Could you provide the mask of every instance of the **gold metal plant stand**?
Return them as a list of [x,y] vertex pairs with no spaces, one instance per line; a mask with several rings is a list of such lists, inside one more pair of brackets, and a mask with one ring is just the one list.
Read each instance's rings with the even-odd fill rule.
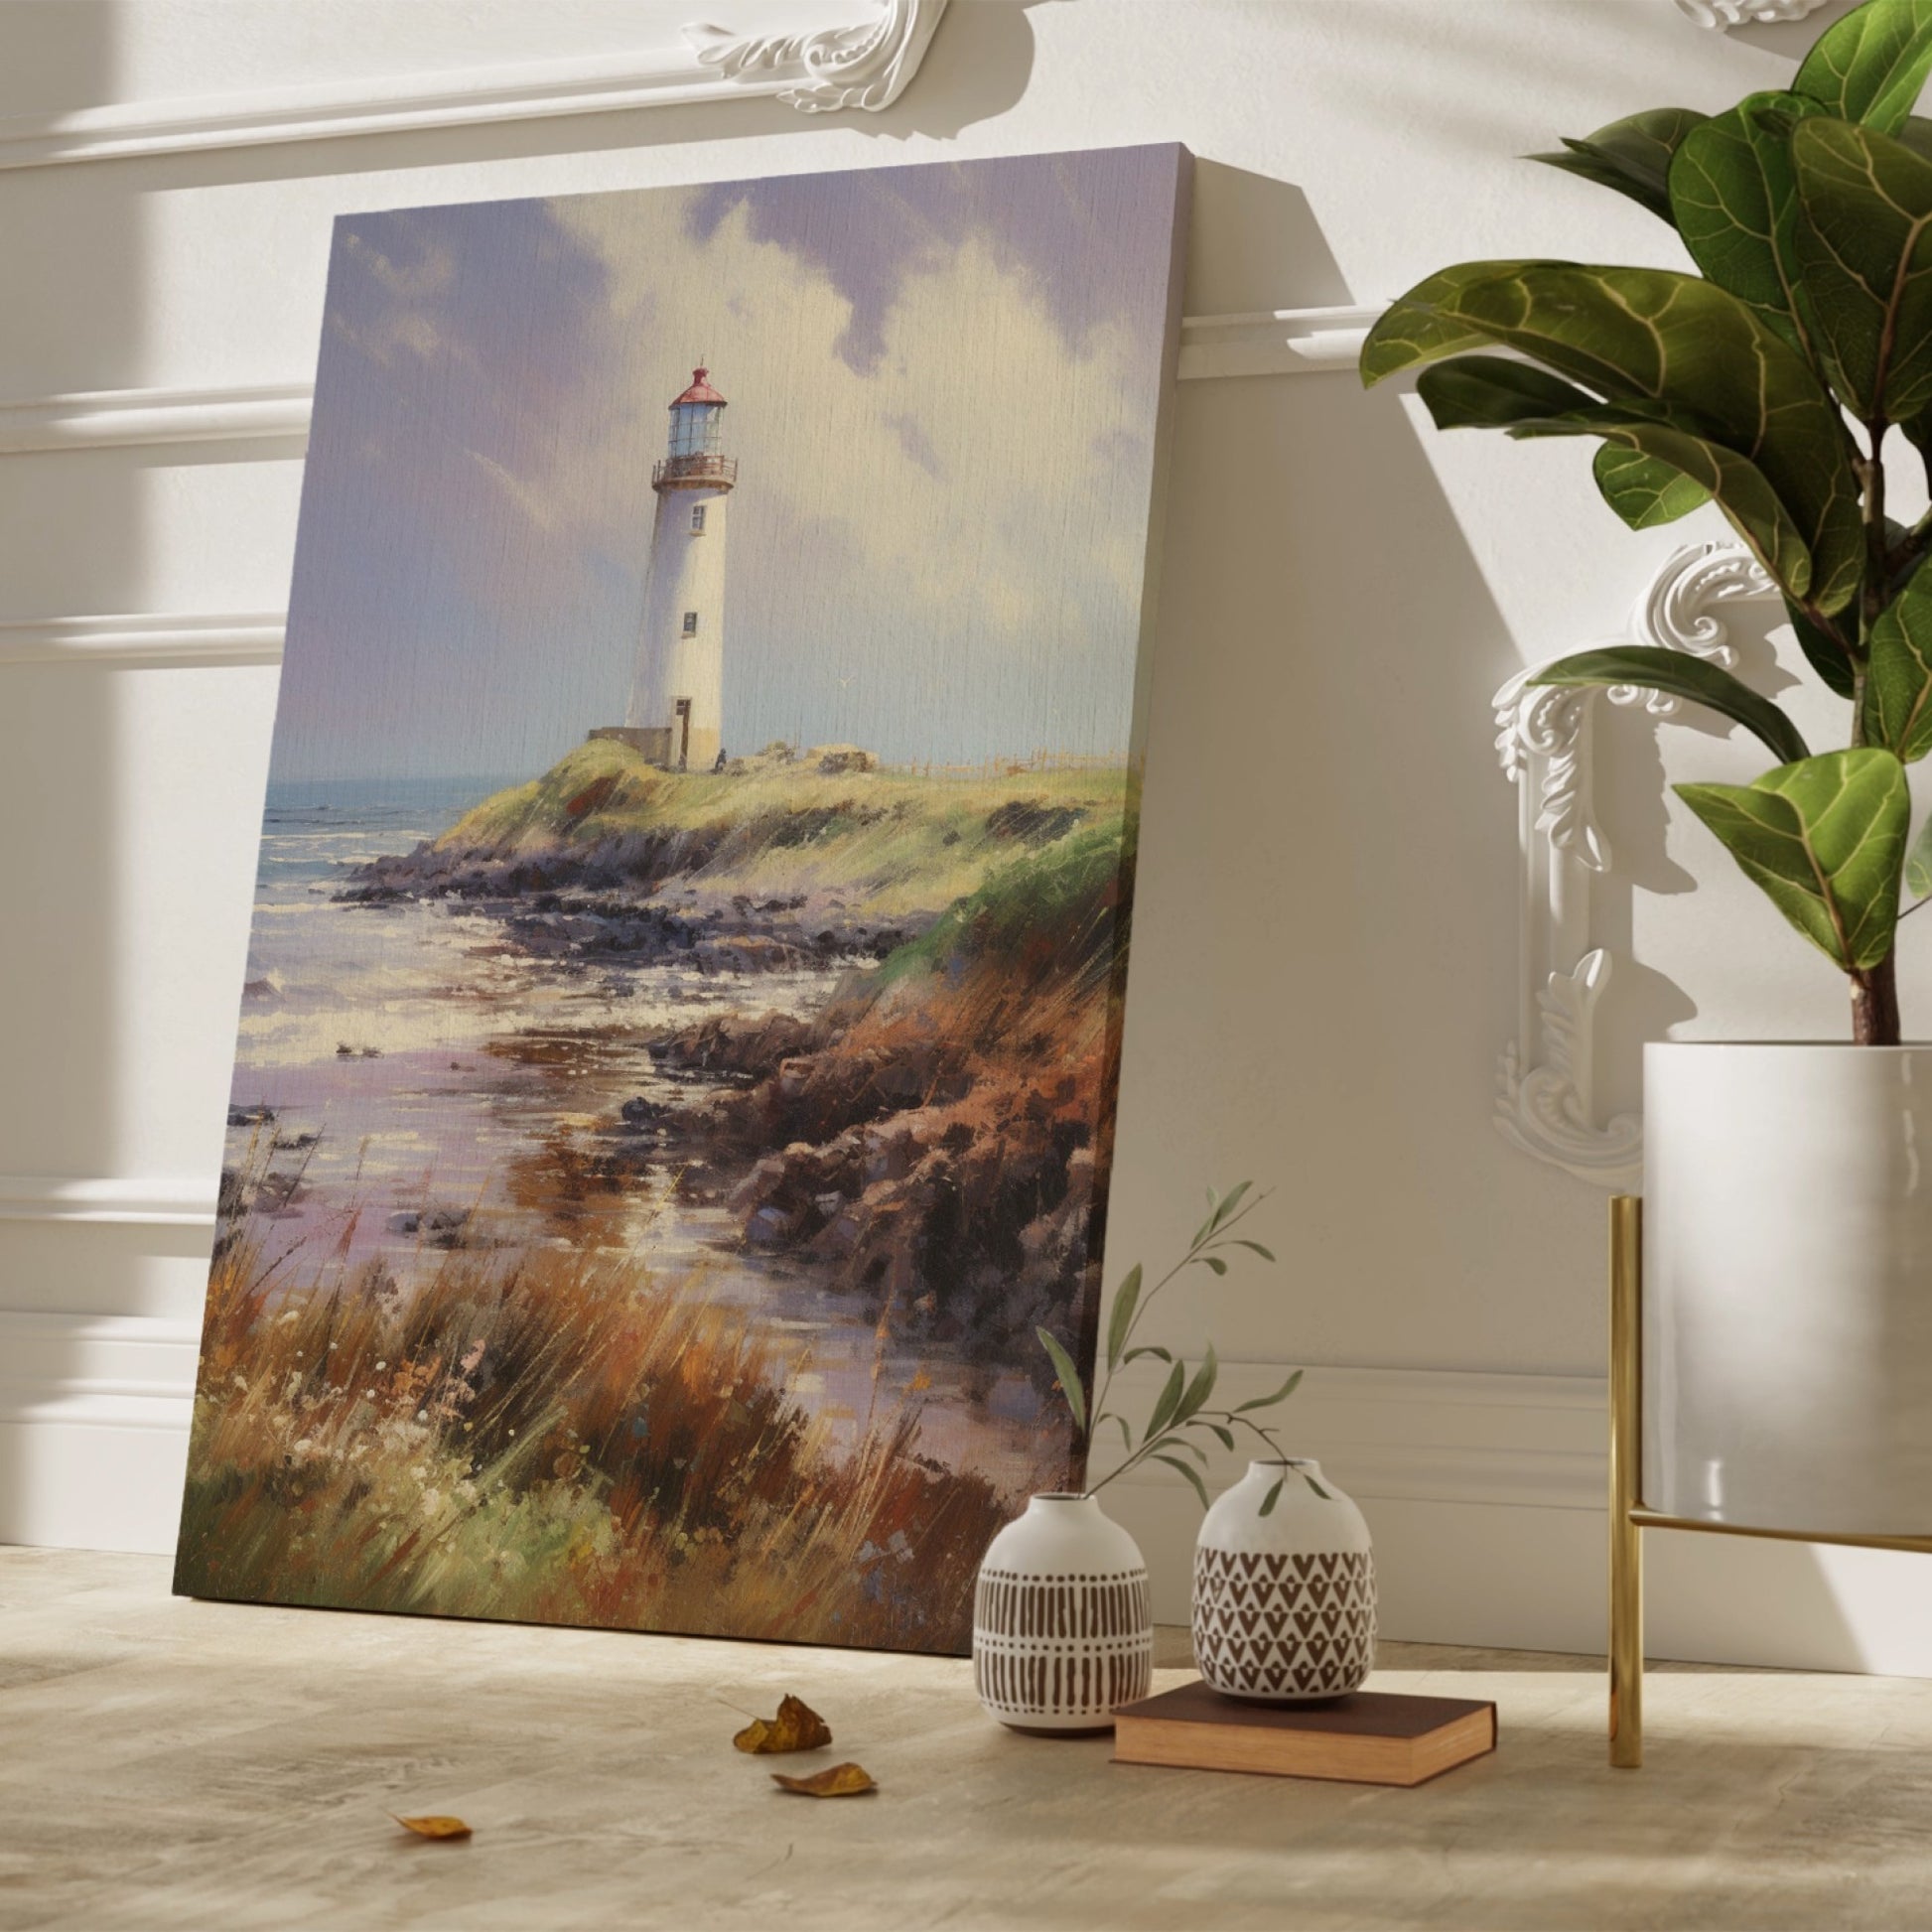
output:
[[1642,1365],[1641,1197],[1618,1194],[1609,1203],[1610,1363],[1609,1547],[1609,1762],[1617,1768],[1637,1768],[1642,1764],[1643,1600],[1641,1532],[1646,1528],[1695,1531],[1792,1541],[1932,1553],[1932,1536],[1889,1536],[1870,1534],[1825,1534],[1765,1529],[1676,1517],[1646,1508],[1642,1500],[1641,1377]]

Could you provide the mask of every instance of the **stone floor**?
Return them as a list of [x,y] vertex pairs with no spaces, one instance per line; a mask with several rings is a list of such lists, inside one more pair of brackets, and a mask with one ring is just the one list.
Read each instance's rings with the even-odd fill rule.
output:
[[[982,1716],[960,1661],[197,1603],[169,1597],[167,1565],[151,1558],[0,1549],[0,1928],[1522,1928],[1932,1926],[1932,1682],[1679,1669],[1652,1674],[1644,1771],[1605,1767],[1601,1667],[1589,1659],[1386,1645],[1376,1687],[1496,1699],[1500,1752],[1412,1791],[1110,1765],[1106,1740],[1042,1740],[1010,1734]],[[876,1796],[822,1803],[786,1796],[728,1742],[745,1710],[766,1713],[788,1689],[813,1703],[882,1787]],[[387,1812],[458,1812],[476,1828],[466,1843],[417,1842],[391,1824]]]

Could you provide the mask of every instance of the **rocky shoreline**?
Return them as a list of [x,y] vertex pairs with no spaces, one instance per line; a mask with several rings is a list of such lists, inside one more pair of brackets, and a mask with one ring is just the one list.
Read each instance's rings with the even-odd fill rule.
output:
[[[338,898],[372,910],[404,902],[453,901],[497,921],[507,945],[572,968],[671,964],[734,976],[812,967],[835,975],[827,1002],[807,1019],[747,1005],[647,1040],[665,1082],[619,1105],[605,1135],[613,1165],[686,1163],[686,1190],[729,1210],[746,1252],[794,1261],[905,1331],[987,1361],[1024,1362],[1049,1375],[1032,1332],[1044,1324],[1073,1346],[1097,1300],[1097,1248],[1109,1152],[1096,1135],[1118,1040],[1116,938],[1125,924],[1121,822],[1093,824],[1094,806],[1008,790],[968,818],[955,787],[922,800],[816,795],[794,809],[759,806],[752,844],[743,818],[664,826],[664,776],[613,770],[582,783],[565,763],[542,782],[555,797],[490,801],[442,838],[359,867]],[[966,839],[983,858],[978,890],[948,898],[940,892]],[[879,851],[886,839],[915,839],[934,888],[920,909],[917,870]],[[742,890],[771,851],[801,891]],[[826,857],[864,848],[867,869]]]

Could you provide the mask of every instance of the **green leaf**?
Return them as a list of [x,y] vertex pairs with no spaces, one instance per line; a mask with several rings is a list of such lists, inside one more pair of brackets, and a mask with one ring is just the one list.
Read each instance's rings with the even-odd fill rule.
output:
[[1669,199],[1677,227],[1694,261],[1709,279],[1738,297],[1785,340],[1803,350],[1807,342],[1798,249],[1801,221],[1790,147],[1797,120],[1824,111],[1819,104],[1795,93],[1758,93],[1688,132],[1677,152],[1669,176]]
[[1791,139],[1791,155],[1805,217],[1798,240],[1816,346],[1843,401],[1863,420],[1910,420],[1932,403],[1932,162],[1882,134],[1824,116],[1803,122]]
[[1277,1256],[1272,1250],[1260,1242],[1244,1237],[1232,1237],[1226,1244],[1250,1250],[1266,1261],[1272,1263],[1276,1262]]
[[1184,1424],[1201,1409],[1211,1394],[1216,1380],[1218,1367],[1215,1351],[1211,1342],[1207,1346],[1203,1360],[1174,1411],[1172,1420],[1174,1425]]
[[1215,1210],[1214,1221],[1217,1226],[1225,1224],[1252,1187],[1252,1181],[1244,1180],[1235,1185],[1219,1202]]
[[1716,663],[1665,647],[1633,645],[1608,647],[1579,653],[1544,668],[1529,682],[1538,686],[1631,686],[1660,691],[1704,705],[1751,731],[1782,763],[1806,759],[1810,755],[1801,734],[1783,711]]
[[1592,462],[1592,474],[1600,494],[1613,511],[1632,529],[1645,529],[1675,521],[1711,500],[1709,491],[1674,467],[1631,449],[1607,443],[1600,446]]
[[1917,900],[1932,897],[1932,818],[1928,818],[1913,841],[1908,852],[1904,872],[1905,885]]
[[1905,763],[1916,761],[1932,750],[1932,569],[1922,564],[1871,625],[1863,702],[1864,743],[1888,748]]
[[1171,1429],[1162,1440],[1165,1448],[1183,1449],[1196,1458],[1204,1468],[1208,1460],[1205,1450],[1190,1439]]
[[1702,434],[1702,425],[1651,405],[1607,404],[1534,366],[1492,355],[1468,354],[1430,366],[1421,373],[1417,388],[1439,428],[1501,427],[1514,437],[1592,435],[1607,439],[1596,469],[1602,488],[1601,459],[1615,446],[1618,455],[1641,466],[1640,481],[1653,490],[1633,518],[1605,488],[1606,499],[1638,527],[1658,506],[1655,491],[1661,477],[1681,485],[1679,499],[1654,520],[1663,522],[1713,497],[1774,579],[1800,596],[1809,586],[1813,566],[1805,541],[1763,475],[1745,459]]
[[1204,1255],[1200,1257],[1202,1264],[1218,1276],[1224,1276],[1227,1272],[1227,1263],[1214,1255]]
[[1060,1342],[1044,1327],[1036,1327],[1036,1333],[1049,1358],[1078,1432],[1084,1434],[1086,1429],[1086,1404],[1081,1380],[1070,1357]]
[[1110,1371],[1118,1366],[1133,1320],[1143,1282],[1143,1267],[1137,1263],[1131,1268],[1118,1289],[1110,1322],[1107,1346],[1107,1363]]
[[1260,1506],[1258,1515],[1265,1518],[1273,1512],[1280,1498],[1286,1478],[1285,1476],[1277,1479],[1268,1491]]
[[1150,1356],[1155,1357],[1165,1362],[1173,1362],[1172,1352],[1160,1345],[1142,1344],[1125,1351],[1120,1365],[1125,1366],[1140,1358]]
[[1563,152],[1534,154],[1526,158],[1563,170],[1622,194],[1667,221],[1674,218],[1666,185],[1673,156],[1688,134],[1707,118],[1697,111],[1683,108],[1664,108],[1646,111],[1609,124],[1581,139],[1563,138]]
[[1304,1378],[1305,1371],[1300,1369],[1292,1373],[1283,1386],[1272,1394],[1252,1399],[1237,1406],[1232,1413],[1239,1415],[1275,1406],[1289,1398],[1299,1386]]
[[1224,1425],[1209,1421],[1202,1421],[1194,1426],[1207,1428],[1222,1444],[1225,1449],[1231,1452],[1234,1449],[1234,1439],[1232,1431]]
[[1332,1496],[1313,1475],[1304,1469],[1303,1474],[1307,1486],[1318,1497],[1323,1500],[1333,1500]]
[[1854,695],[1856,674],[1853,662],[1837,639],[1811,621],[1805,613],[1786,598],[1786,611],[1798,642],[1810,664],[1830,690],[1839,697],[1849,699]]
[[1910,807],[1903,765],[1889,750],[1866,748],[1812,757],[1778,766],[1746,786],[1681,783],[1674,788],[1794,925],[1846,972],[1869,969],[1884,960],[1892,946]]
[[1895,134],[1904,125],[1932,69],[1932,0],[1875,0],[1853,11],[1824,31],[1800,67],[1792,86],[1795,91],[1821,103],[1831,114]]
[[1529,362],[1488,354],[1465,354],[1425,367],[1419,378],[1417,388],[1439,429],[1469,427],[1508,428],[1518,423],[1595,407],[1599,398]]
[[1141,1439],[1144,1444],[1159,1436],[1171,1421],[1185,1389],[1185,1363],[1177,1360],[1173,1364]]
[[[1617,406],[1615,422],[1587,426],[1571,411],[1540,433],[1596,433],[1665,460],[1701,482],[1711,460],[1697,445],[1717,445],[1755,468],[1801,539],[1811,564],[1809,585],[1800,587],[1795,567],[1780,580],[1828,615],[1843,607],[1859,587],[1864,552],[1858,486],[1843,415],[1804,357],[1733,295],[1695,276],[1650,269],[1492,262],[1447,269],[1399,299],[1370,332],[1361,356],[1365,380],[1372,382],[1484,341],[1525,354]],[[1752,514],[1759,524],[1777,517],[1761,504]],[[1745,476],[1735,485],[1748,496],[1756,487]],[[1652,423],[1650,440],[1630,426]]]
[[1408,368],[1485,345],[1493,340],[1483,329],[1455,320],[1457,298],[1462,287],[1533,264],[1505,261],[1472,261],[1441,270],[1417,285],[1384,312],[1366,337],[1358,364],[1364,388]]
[[1717,504],[1759,562],[1788,595],[1804,596],[1809,592],[1816,570],[1808,545],[1765,476],[1747,459],[1695,431],[1627,405],[1607,405],[1555,418],[1517,422],[1507,433],[1516,438],[1594,434],[1678,475]]
[[1166,1463],[1185,1477],[1197,1494],[1204,1508],[1209,1506],[1209,1498],[1202,1478],[1192,1465],[1165,1453],[1155,1453],[1151,1459]]
[[1122,1436],[1124,1448],[1131,1450],[1134,1446],[1130,1428],[1124,1417],[1113,1413],[1108,1413],[1101,1416],[1096,1422],[1096,1435],[1100,1427],[1109,1422],[1114,1423],[1119,1429]]

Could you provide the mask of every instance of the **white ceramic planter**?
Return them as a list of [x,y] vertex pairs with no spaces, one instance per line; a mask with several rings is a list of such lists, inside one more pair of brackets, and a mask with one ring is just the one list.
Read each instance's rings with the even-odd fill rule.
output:
[[1680,1517],[1796,1532],[1905,1534],[1932,1532],[1932,1046],[1716,1043],[1655,1043],[1646,1048],[1642,1425],[1645,1504]]
[[1095,1497],[1044,1493],[1032,1498],[1025,1513],[997,1534],[983,1560],[976,1588],[973,1649],[976,1688],[986,1709],[1003,1723],[1024,1731],[1077,1733],[1112,1728],[1115,1708],[1148,1696],[1152,1688],[1153,1634],[1145,1561],[1132,1536],[1105,1515]]
[[[1215,1501],[1203,1521],[1196,1545],[1193,1589],[1193,1637],[1197,1664],[1211,1689],[1245,1700],[1286,1704],[1335,1697],[1357,1689],[1372,1669],[1376,1626],[1376,1586],[1370,1534],[1360,1511],[1309,1458],[1253,1460],[1245,1476]],[[1261,1515],[1262,1504],[1279,1480],[1282,1489],[1272,1512]],[[1328,1494],[1318,1496],[1305,1477],[1311,1475]]]

